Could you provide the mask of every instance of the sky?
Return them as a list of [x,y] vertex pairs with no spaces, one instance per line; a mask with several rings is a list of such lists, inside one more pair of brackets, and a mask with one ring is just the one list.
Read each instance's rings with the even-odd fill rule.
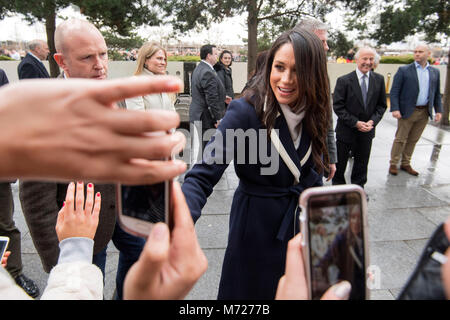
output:
[[[138,30],[138,34],[145,39],[157,41],[159,42],[162,36],[163,41],[168,39],[171,44],[175,44],[180,41],[190,43],[201,43],[210,42],[219,45],[244,45],[243,39],[247,38],[246,23],[246,15],[242,15],[231,18],[228,18],[220,23],[213,23],[210,28],[201,32],[191,32],[176,39],[169,39],[172,29],[170,26],[149,27],[142,27]],[[18,41],[22,40],[27,41],[35,39],[46,39],[45,26],[41,23],[36,23],[31,26],[19,16],[12,16],[0,21],[0,41],[11,40]],[[336,26],[342,26],[344,23],[344,11],[337,9],[327,15],[326,20],[331,27]],[[389,46],[392,49],[406,49],[414,47],[419,40],[415,37],[408,37],[404,43],[396,43]],[[71,7],[70,7],[61,11],[59,15],[65,17],[83,17]],[[350,39],[356,39],[358,32],[345,32],[346,36]],[[61,21],[58,17],[57,24]]]

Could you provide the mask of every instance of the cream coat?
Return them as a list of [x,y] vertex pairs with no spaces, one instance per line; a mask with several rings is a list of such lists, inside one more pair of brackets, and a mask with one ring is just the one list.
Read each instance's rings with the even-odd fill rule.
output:
[[[127,109],[132,110],[144,110],[142,111],[153,109],[161,109],[166,110],[175,111],[174,105],[167,93],[162,93],[160,94],[154,94],[150,95],[142,96],[126,99],[126,103]],[[153,76],[157,76],[151,72],[146,69],[143,69],[143,73],[140,75]]]

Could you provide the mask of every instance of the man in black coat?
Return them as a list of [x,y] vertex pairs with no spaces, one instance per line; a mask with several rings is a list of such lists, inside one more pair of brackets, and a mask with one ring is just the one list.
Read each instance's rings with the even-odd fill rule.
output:
[[371,150],[372,140],[375,135],[375,127],[381,119],[387,107],[386,98],[384,76],[371,71],[376,53],[374,49],[367,47],[359,49],[355,56],[357,66],[357,70],[338,78],[335,88],[333,102],[333,108],[338,118],[336,128],[337,152],[338,158],[336,174],[332,180],[333,185],[346,183],[344,176],[349,156],[351,150],[354,156],[354,161],[351,176],[351,183],[360,185],[363,188],[367,180],[367,168]]
[[218,55],[217,48],[213,45],[203,45],[200,50],[200,55],[201,61],[194,70],[192,76],[192,99],[189,111],[189,119],[190,123],[194,123],[202,142],[202,151],[208,141],[203,141],[203,137],[206,130],[216,128],[220,120],[224,116],[225,110],[225,89],[218,77],[213,67],[217,62]]
[[19,79],[44,78],[50,78],[50,76],[42,61],[47,59],[49,52],[48,46],[46,42],[41,40],[33,40],[28,44],[29,50],[25,57],[23,59],[18,66],[18,75]]

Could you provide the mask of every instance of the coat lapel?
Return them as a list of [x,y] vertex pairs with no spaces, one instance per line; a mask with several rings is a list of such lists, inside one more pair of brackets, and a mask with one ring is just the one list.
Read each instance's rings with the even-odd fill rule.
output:
[[[370,72],[369,80],[369,84],[367,96],[367,106],[365,107],[368,107],[372,96],[375,91],[376,87],[376,80],[374,74],[373,76],[373,72]],[[362,97],[362,94],[361,95]]]
[[416,88],[413,90],[417,90],[418,93],[419,91],[419,82],[417,74],[416,66],[414,62],[410,65],[410,66],[409,70],[411,78],[412,78],[415,84]]
[[363,101],[361,89],[356,72],[355,70],[351,75],[351,85],[353,90],[359,101],[361,106],[364,108],[364,103]]
[[300,171],[301,168],[300,165],[300,159],[299,155],[296,151],[289,130],[288,126],[283,114],[281,112],[279,117],[276,119],[275,128],[279,130],[279,138],[289,156]]
[[299,146],[297,150],[296,150],[291,136],[289,130],[288,126],[283,114],[281,112],[280,115],[277,119],[275,127],[277,129],[279,129],[279,137],[286,151],[299,170],[301,171],[302,167],[301,166],[301,162],[307,154],[309,148],[311,143],[311,139],[305,129],[303,128]]
[[429,74],[429,82],[428,101],[428,105],[433,104],[432,100],[431,102],[432,93],[434,90],[435,79],[435,75],[434,70],[430,67],[428,68]]

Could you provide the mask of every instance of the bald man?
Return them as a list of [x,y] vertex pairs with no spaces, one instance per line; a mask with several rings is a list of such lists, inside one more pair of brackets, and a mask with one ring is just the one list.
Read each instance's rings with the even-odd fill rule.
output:
[[55,32],[55,45],[57,53],[53,56],[55,60],[64,72],[64,77],[71,78],[86,78],[100,80],[106,79],[108,70],[108,60],[107,47],[104,38],[97,28],[88,22],[83,20],[77,20],[73,19],[60,24]]
[[[63,70],[61,77],[68,78],[80,78],[102,80],[107,78],[108,64],[107,46],[103,37],[96,27],[87,21],[72,19],[59,24],[55,32],[55,46],[57,52],[54,56],[55,60]],[[56,265],[59,253],[58,241],[55,229],[57,215],[64,201],[68,183],[25,181],[20,181],[20,197],[24,214],[34,243],[43,263],[45,271],[48,272]],[[105,275],[106,252],[108,243],[112,239],[115,246],[120,251],[118,268],[116,278],[117,298],[121,299],[124,278],[129,268],[133,263],[137,261],[145,243],[144,239],[133,236],[123,231],[116,222],[116,197],[115,186],[110,184],[104,185],[96,184],[96,190],[102,194],[102,201],[99,224],[94,240],[94,250],[93,261]],[[81,122],[79,130],[83,130]]]
[[413,176],[418,176],[419,172],[413,169],[410,163],[413,152],[417,142],[420,138],[428,122],[428,118],[433,119],[433,108],[436,113],[434,120],[439,123],[443,111],[440,90],[440,74],[439,70],[429,65],[428,60],[431,53],[429,47],[425,44],[421,44],[414,49],[414,63],[400,67],[394,77],[393,84],[390,93],[391,111],[393,117],[397,119],[397,129],[391,151],[389,173],[392,175],[398,175],[398,164],[400,161],[400,169]]
[[48,46],[46,42],[42,40],[33,40],[28,43],[29,50],[24,58],[18,66],[18,75],[19,79],[47,78],[50,78],[48,71],[44,65],[41,60],[47,60],[49,52]]

